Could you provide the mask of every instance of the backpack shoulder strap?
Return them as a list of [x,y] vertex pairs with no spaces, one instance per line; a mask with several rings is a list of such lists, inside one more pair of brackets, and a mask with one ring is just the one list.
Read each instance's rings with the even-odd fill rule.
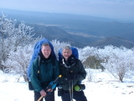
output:
[[37,63],[38,69],[37,73],[39,74],[40,73],[40,69],[41,61],[41,57],[39,55],[38,57],[37,61],[38,59],[38,65]]

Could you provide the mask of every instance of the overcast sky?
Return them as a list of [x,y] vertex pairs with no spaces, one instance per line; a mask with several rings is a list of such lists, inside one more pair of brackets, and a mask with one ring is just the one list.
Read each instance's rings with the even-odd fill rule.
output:
[[96,16],[103,17],[118,19],[123,20],[133,20],[134,22],[134,0],[0,0],[0,8],[8,8],[22,10],[34,11],[49,12],[63,13],[80,14]]

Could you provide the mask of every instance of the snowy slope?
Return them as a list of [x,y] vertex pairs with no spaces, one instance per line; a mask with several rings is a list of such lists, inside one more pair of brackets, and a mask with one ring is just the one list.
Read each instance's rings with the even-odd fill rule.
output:
[[[90,80],[88,75],[86,79],[86,80],[83,81],[84,84],[86,84],[86,88],[84,91],[86,96],[88,100],[89,101],[134,101],[134,81],[130,80],[125,80],[124,83],[122,83],[112,77],[107,71],[103,72],[97,71],[92,71],[92,76],[90,76]],[[5,74],[0,71],[0,101],[33,101],[33,92],[28,90],[28,88],[27,83],[22,80],[24,79],[20,79],[20,80],[21,81],[17,82],[16,75],[10,74]],[[60,97],[57,96],[57,89],[56,91],[56,101],[61,101]]]

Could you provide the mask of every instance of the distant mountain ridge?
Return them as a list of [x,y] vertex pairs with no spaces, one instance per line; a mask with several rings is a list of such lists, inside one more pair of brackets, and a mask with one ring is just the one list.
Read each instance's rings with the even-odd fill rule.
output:
[[129,41],[121,38],[119,37],[108,37],[103,39],[102,39],[95,42],[91,44],[90,45],[90,46],[97,47],[104,48],[104,46],[111,45],[119,47],[123,46],[127,48],[133,48],[134,46],[134,42]]
[[90,16],[82,15],[65,14],[51,13],[35,12],[23,11],[4,9],[0,8],[1,12],[2,10],[5,15],[8,15],[8,18],[15,19],[17,19],[17,21],[22,21],[31,26],[35,28],[34,29],[37,37],[38,36],[42,35],[44,37],[49,39],[50,40],[57,39],[57,40],[71,43],[71,45],[78,47],[93,46],[97,46],[102,47],[106,45],[124,46],[129,48],[133,47],[134,37],[134,23],[126,23],[118,21],[119,20],[109,19],[103,18]]
[[101,38],[99,37],[87,37],[79,35],[74,35],[70,34],[64,30],[58,27],[54,26],[48,26],[33,24],[27,24],[33,27],[34,29],[34,33],[36,33],[35,37],[40,36],[42,36],[50,40],[52,40],[56,39],[62,42],[68,42],[72,45],[78,47],[84,47],[88,45],[92,42],[97,40]]
[[36,35],[35,37],[38,36],[42,36],[50,40],[56,39],[63,42],[69,42],[71,45],[82,48],[86,46],[90,46],[103,48],[103,47],[107,45],[111,45],[119,47],[123,46],[127,48],[131,48],[134,47],[134,42],[118,37],[98,37],[100,36],[96,37],[98,36],[94,37],[87,37],[80,35],[74,35],[70,34],[62,29],[55,26],[48,26],[48,27],[41,25],[30,24],[30,26],[34,27]]

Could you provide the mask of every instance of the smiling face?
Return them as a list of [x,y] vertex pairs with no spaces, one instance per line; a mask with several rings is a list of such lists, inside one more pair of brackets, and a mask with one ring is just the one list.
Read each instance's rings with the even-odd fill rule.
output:
[[50,48],[49,44],[43,44],[42,47],[41,51],[44,57],[47,58],[50,56],[51,52],[51,46]]
[[66,48],[65,47],[62,51],[62,54],[65,59],[65,60],[69,60],[68,59],[72,54],[72,49],[71,51],[70,47]]

